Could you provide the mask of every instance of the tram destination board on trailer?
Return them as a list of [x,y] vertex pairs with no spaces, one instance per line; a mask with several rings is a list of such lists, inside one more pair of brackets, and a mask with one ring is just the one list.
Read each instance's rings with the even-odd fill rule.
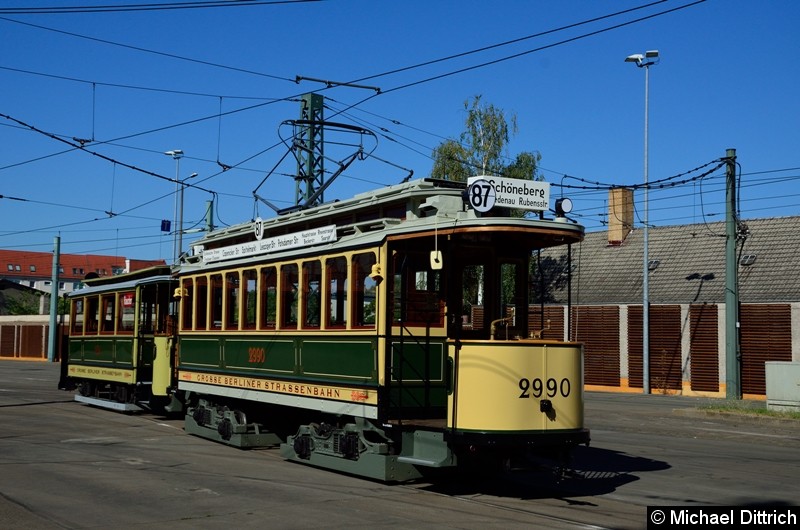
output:
[[[549,184],[524,181],[526,199],[514,208],[539,212],[532,217],[511,214],[507,192],[515,188],[495,177],[484,177],[468,184],[422,179],[365,193],[348,200],[297,209],[270,219],[259,219],[213,232],[198,240],[175,272],[179,310],[174,391],[185,403],[187,432],[240,447],[279,445],[281,455],[290,460],[385,481],[402,481],[423,477],[427,471],[476,466],[521,466],[542,455],[564,461],[574,446],[589,443],[589,433],[583,424],[583,357],[581,344],[551,336],[539,305],[537,259],[539,249],[581,242],[584,228],[562,217],[544,218],[549,205]],[[495,208],[487,204],[486,183],[503,199]]]

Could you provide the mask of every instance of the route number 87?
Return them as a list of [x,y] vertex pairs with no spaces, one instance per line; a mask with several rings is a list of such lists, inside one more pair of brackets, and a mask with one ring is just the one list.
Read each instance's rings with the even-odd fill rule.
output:
[[482,212],[487,212],[494,207],[496,199],[496,191],[494,185],[489,181],[485,179],[477,179],[470,182],[467,192],[469,204],[477,211]]
[[552,398],[559,394],[563,397],[568,397],[571,390],[571,385],[569,379],[563,378],[560,382],[553,378],[550,378],[545,381],[539,378],[529,379],[523,378],[519,380],[519,387],[521,391],[519,398],[541,398],[545,393],[548,397]]

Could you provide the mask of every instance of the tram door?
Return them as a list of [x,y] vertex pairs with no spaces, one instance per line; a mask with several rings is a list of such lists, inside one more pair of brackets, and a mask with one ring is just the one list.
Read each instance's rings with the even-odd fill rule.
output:
[[[166,360],[169,369],[168,334],[169,300],[170,294],[169,284],[164,283],[142,284],[139,288],[139,324],[137,338],[137,382],[155,384],[154,377],[158,379],[159,373],[154,374],[154,364]],[[158,395],[166,395],[157,391],[153,392]],[[164,371],[160,367],[157,372]]]
[[445,366],[447,353],[446,344],[444,285],[445,277],[442,270],[432,270],[430,264],[430,253],[408,242],[399,244],[391,253],[390,274],[387,278],[389,293],[389,317],[391,328],[388,344],[388,352],[391,362],[387,363],[391,408],[390,414],[396,418],[431,418],[442,417],[446,412]]

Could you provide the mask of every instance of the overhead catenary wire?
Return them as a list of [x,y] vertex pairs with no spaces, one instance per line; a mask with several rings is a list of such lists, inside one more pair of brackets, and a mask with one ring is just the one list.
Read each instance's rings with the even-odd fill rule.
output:
[[[679,184],[675,184],[675,186],[679,187],[681,185]],[[389,137],[388,133],[387,135],[384,135],[384,137]],[[221,120],[221,116],[218,115],[220,120]],[[217,158],[218,160],[219,158],[219,152]],[[355,108],[351,106],[350,109]],[[218,146],[218,152],[219,150],[219,144]],[[652,4],[647,4],[650,5]],[[653,4],[655,4],[654,2]]]

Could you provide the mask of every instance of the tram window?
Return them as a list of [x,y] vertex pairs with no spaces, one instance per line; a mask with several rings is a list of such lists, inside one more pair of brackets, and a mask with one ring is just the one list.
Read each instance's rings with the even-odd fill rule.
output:
[[194,302],[195,299],[192,279],[184,279],[182,282],[182,287],[183,295],[180,302],[181,306],[181,318],[182,316],[181,327],[182,330],[191,330],[192,326]]
[[211,291],[211,314],[210,323],[212,329],[220,329],[221,327],[223,316],[222,312],[223,300],[223,291],[222,274],[215,274],[210,277]]
[[[513,334],[519,334],[525,326],[527,311],[524,303],[525,297],[525,287],[520,277],[521,265],[515,262],[500,263],[499,307],[500,311],[499,317],[507,320],[495,329],[495,335],[499,337],[511,336],[508,331],[513,329]],[[505,327],[505,334],[502,332]]]
[[327,301],[326,326],[342,328],[346,327],[348,310],[347,301],[347,259],[344,257],[329,258],[326,262],[326,273],[328,285],[328,289],[326,295]]
[[115,309],[116,307],[114,294],[108,294],[101,297],[101,314],[100,331],[104,333],[113,333],[115,324]]
[[225,276],[225,302],[224,306],[225,314],[225,329],[232,330],[237,330],[239,323],[239,313],[240,281],[238,272],[228,272]]
[[376,262],[375,253],[364,253],[353,256],[353,275],[354,279],[353,284],[353,309],[354,325],[362,327],[374,327],[376,322],[376,282],[369,276],[373,266]]
[[157,286],[153,285],[146,285],[140,288],[139,295],[139,310],[140,314],[139,333],[151,335],[155,333],[158,322],[158,309]]
[[207,308],[208,298],[208,286],[206,277],[197,277],[195,280],[196,295],[194,304],[195,310],[195,330],[203,330],[208,329],[208,312]]
[[119,294],[119,303],[117,332],[121,334],[132,334],[135,326],[135,296],[133,291],[128,292],[123,292]]
[[297,309],[298,311],[298,268],[296,264],[289,264],[281,267],[281,327],[288,328],[296,328],[298,320]]
[[156,328],[155,333],[162,334],[172,333],[175,322],[170,312],[170,307],[173,294],[170,289],[170,286],[166,284],[156,284],[153,288],[156,294],[156,304],[155,308],[156,314]]
[[96,334],[98,330],[99,310],[99,298],[95,296],[85,298],[87,302],[86,323],[86,333]]
[[267,267],[260,270],[260,283],[259,287],[261,295],[260,304],[261,302],[261,329],[275,329],[277,320],[277,276],[275,267]]
[[481,264],[465,265],[462,270],[462,276],[461,280],[462,290],[462,298],[461,319],[462,329],[471,330],[482,329],[484,325],[483,318],[484,306],[485,280],[485,266]]
[[77,298],[72,301],[70,322],[72,323],[72,334],[79,335],[83,333],[84,323],[84,299],[81,298]]
[[242,324],[244,329],[255,329],[256,325],[257,282],[257,273],[255,269],[244,270],[242,279],[244,290],[242,298],[243,309],[242,316],[243,320]]
[[321,265],[320,261],[303,262],[303,327],[312,328],[319,328],[321,319]]
[[397,253],[395,258],[392,299],[393,307],[393,318],[395,322],[403,322],[415,325],[443,326],[443,301],[440,293],[441,287],[441,271],[430,271],[429,255],[420,253]]

